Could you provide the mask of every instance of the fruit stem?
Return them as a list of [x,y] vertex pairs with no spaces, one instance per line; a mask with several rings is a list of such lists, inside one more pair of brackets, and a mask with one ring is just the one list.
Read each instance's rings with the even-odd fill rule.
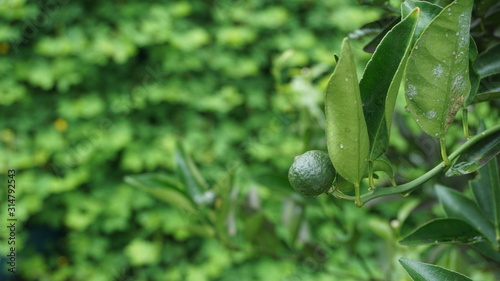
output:
[[360,184],[359,182],[355,184],[355,195],[356,197],[355,202],[356,206],[361,207],[363,204],[361,200],[360,188]]
[[443,167],[448,166],[452,163],[451,162],[448,157],[446,150],[446,146],[445,137],[444,135],[440,137],[439,141],[440,141],[441,154],[444,164],[443,162]]

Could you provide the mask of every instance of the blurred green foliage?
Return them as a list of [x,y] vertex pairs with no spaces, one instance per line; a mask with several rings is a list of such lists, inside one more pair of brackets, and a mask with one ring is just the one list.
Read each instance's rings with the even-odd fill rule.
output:
[[[380,17],[384,10],[345,0],[311,1],[220,0],[206,1],[39,1],[7,0],[0,4],[0,180],[5,183],[8,169],[17,169],[16,214],[19,226],[17,235],[18,273],[12,280],[245,280],[383,280],[408,278],[397,264],[397,255],[420,261],[419,252],[400,247],[396,242],[407,216],[397,213],[415,207],[419,202],[388,199],[381,204],[360,209],[351,204],[324,197],[309,199],[296,198],[286,180],[286,172],[294,156],[312,148],[325,150],[322,103],[325,84],[335,61],[333,56],[346,33]],[[235,214],[235,228],[229,230],[231,248],[221,243],[216,234],[199,222],[201,217],[183,211],[123,182],[125,175],[149,172],[175,173],[174,151],[178,142],[182,143],[208,183],[214,184],[234,171],[235,203],[251,211]],[[410,155],[396,160],[402,180],[410,178],[435,164],[427,148],[436,149],[436,144],[422,135],[399,102],[399,135],[392,138],[393,155]],[[286,228],[296,204],[307,206],[297,241],[292,240]],[[428,207],[409,223],[414,226],[438,212]],[[438,261],[449,268],[464,270],[457,253],[455,259]],[[477,109],[494,121],[499,113],[479,104]],[[368,59],[359,42],[354,44],[360,58]],[[1,278],[11,278],[2,259]],[[3,239],[0,246],[1,257],[6,257],[6,246]],[[480,266],[478,270],[464,273],[485,277]],[[4,223],[7,217],[3,203],[0,218]],[[257,238],[249,229],[256,224]],[[3,226],[0,235],[6,238],[7,230]],[[2,191],[1,199],[4,204],[6,192]],[[400,1],[389,1],[396,8]],[[472,115],[472,126],[479,121]],[[414,142],[420,137],[426,142]],[[454,251],[443,246],[442,251]]]

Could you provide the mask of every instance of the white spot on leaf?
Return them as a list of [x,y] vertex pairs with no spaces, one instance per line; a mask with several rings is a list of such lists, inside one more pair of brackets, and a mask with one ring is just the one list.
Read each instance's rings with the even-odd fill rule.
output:
[[452,86],[452,93],[457,93],[462,92],[465,86],[465,82],[462,75],[459,75],[454,78]]
[[411,85],[407,85],[406,89],[406,93],[408,97],[410,100],[414,98],[413,97],[417,95],[417,90],[415,86],[410,84]]
[[428,112],[423,115],[428,119],[434,119],[436,116],[436,111],[434,110],[432,110]]
[[439,64],[434,68],[433,73],[433,75],[437,77],[438,78],[440,78],[442,75],[444,70],[441,64]]

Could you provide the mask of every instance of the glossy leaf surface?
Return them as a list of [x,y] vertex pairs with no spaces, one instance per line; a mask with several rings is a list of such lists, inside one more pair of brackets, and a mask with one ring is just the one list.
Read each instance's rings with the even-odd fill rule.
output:
[[409,110],[413,118],[423,131],[434,137],[440,137],[445,134],[449,126],[469,94],[470,89],[469,72],[469,33],[473,0],[456,0],[444,8],[438,16],[430,23],[416,43],[409,58],[406,71],[405,92]]
[[497,241],[500,241],[500,180],[498,166],[497,162],[494,160],[488,162],[485,166],[480,169],[478,178],[468,183],[473,192],[476,201],[484,216],[488,218],[494,225]]
[[446,176],[457,176],[471,173],[476,171],[493,159],[500,153],[500,132],[495,132],[497,133],[491,135],[486,138],[479,141],[462,153],[446,173]]
[[369,148],[369,144],[368,133],[363,112],[355,66],[351,50],[349,41],[346,37],[343,41],[340,59],[328,83],[325,100],[326,132],[328,152],[334,166],[338,173],[347,180],[355,184],[359,184],[365,173]]
[[441,281],[445,280],[464,281],[471,281],[473,280],[457,272],[446,269],[442,267],[430,264],[414,261],[402,258],[403,259],[398,259],[411,278],[415,281]]
[[436,186],[436,191],[440,201],[446,213],[449,217],[461,219],[463,220],[485,236],[490,242],[496,245],[498,244],[496,240],[494,227],[492,222],[485,217],[474,201],[466,197],[457,191],[443,186]]
[[399,243],[404,245],[411,246],[429,244],[447,243],[458,244],[469,244],[478,242],[483,239],[482,234],[472,227],[466,222],[460,219],[450,218],[439,218],[428,222],[420,226],[415,230],[400,241]]
[[500,44],[497,44],[483,52],[477,59],[475,63],[476,69],[477,67],[478,72],[482,78],[491,75],[500,73]]
[[393,112],[407,56],[411,47],[411,42],[418,19],[420,13],[420,9],[415,9],[411,14],[391,29],[382,40],[367,65],[362,78],[359,84],[365,119],[366,119],[370,144],[370,160],[375,160],[386,151],[389,141],[389,131]]
[[421,12],[412,42],[413,44],[417,40],[433,19],[441,12],[443,8],[435,4],[429,2],[423,1],[407,0],[401,4],[401,12],[403,18],[407,17],[415,8],[420,8]]
[[[371,23],[370,23],[362,27],[361,30],[375,26],[371,28],[374,31],[380,31],[370,42],[366,44],[363,50],[368,53],[374,53],[377,47],[385,35],[399,22],[399,18],[385,18]],[[383,26],[383,30],[380,30],[379,26]],[[354,37],[358,39],[359,36]],[[351,34],[350,37],[351,39]]]
[[495,74],[484,78],[480,80],[480,83],[478,91],[472,103],[476,103],[483,102],[500,98],[500,74]]

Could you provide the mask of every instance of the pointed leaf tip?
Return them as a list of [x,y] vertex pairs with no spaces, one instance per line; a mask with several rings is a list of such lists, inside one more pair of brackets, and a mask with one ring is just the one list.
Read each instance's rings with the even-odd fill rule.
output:
[[368,133],[363,111],[355,65],[348,37],[343,40],[340,59],[328,83],[325,99],[326,132],[328,152],[334,166],[338,173],[347,180],[357,185],[364,176],[367,164],[366,160],[368,155],[369,147]]

